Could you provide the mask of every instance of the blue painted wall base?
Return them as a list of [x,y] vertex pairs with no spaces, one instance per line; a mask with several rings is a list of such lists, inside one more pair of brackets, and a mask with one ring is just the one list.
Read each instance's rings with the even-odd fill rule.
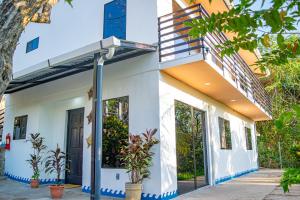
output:
[[[7,172],[6,171],[4,175],[10,179],[15,181],[23,183],[30,184],[31,178],[26,178],[18,176],[13,175]],[[54,179],[40,179],[39,182],[41,185],[46,184],[56,184],[56,180]],[[62,178],[61,182],[64,183],[64,181]]]
[[[174,198],[177,196],[177,192],[175,191],[173,192],[168,192],[161,195],[151,194],[147,193],[149,194],[142,193],[142,200],[169,200]],[[120,190],[115,190],[115,191],[111,189],[105,189],[101,188],[101,195],[120,198],[125,198],[125,192]],[[90,193],[91,190],[89,186],[83,186],[82,189],[83,192]]]
[[[167,200],[175,198],[177,195],[177,191],[172,191],[174,192],[168,192],[161,195],[152,194],[146,193],[148,194],[142,193],[142,200]],[[252,169],[236,173],[236,174],[230,176],[226,176],[221,178],[216,179],[215,182],[216,185],[233,179],[253,172],[258,171],[258,168],[254,168],[256,169]],[[125,198],[125,192],[120,190],[114,190],[106,188],[101,188],[101,195],[119,198]],[[7,172],[6,171],[4,175],[10,179],[23,183],[30,184],[30,178],[26,178],[18,176],[13,175]],[[40,184],[52,184],[56,183],[55,179],[40,179]],[[91,190],[89,186],[82,186],[82,191],[86,193],[90,193]],[[64,180],[61,181],[64,183]]]
[[258,171],[258,168],[253,169],[248,170],[240,172],[239,172],[231,176],[227,176],[220,178],[216,179],[215,182],[216,185],[222,183],[233,179],[239,177],[253,172]]

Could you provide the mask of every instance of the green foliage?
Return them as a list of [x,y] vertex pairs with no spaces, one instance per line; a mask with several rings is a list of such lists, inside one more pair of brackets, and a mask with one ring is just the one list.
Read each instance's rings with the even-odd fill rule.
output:
[[280,184],[285,192],[289,192],[289,187],[293,184],[300,184],[300,168],[290,168],[286,170],[285,171],[281,179]]
[[202,134],[203,128],[203,112],[199,111],[199,110],[179,101],[175,101],[175,109],[176,131],[176,145],[177,167],[177,180],[188,180],[194,178],[194,172],[195,168],[194,163],[194,159],[196,162],[196,175],[201,177],[204,173],[204,159],[203,148],[204,150]]
[[35,133],[30,134],[30,141],[32,145],[33,151],[32,155],[31,153],[30,155],[30,159],[26,160],[30,165],[33,170],[32,180],[33,179],[34,179],[38,180],[40,175],[40,166],[42,163],[42,158],[41,153],[47,148],[45,144],[44,146],[44,138],[42,137],[40,137],[40,133]]
[[130,135],[129,137],[129,141],[128,145],[122,147],[121,150],[121,159],[124,163],[127,170],[127,173],[130,173],[130,177],[131,181],[133,184],[142,183],[143,179],[148,178],[150,175],[149,167],[152,165],[152,159],[154,154],[155,153],[151,152],[151,149],[154,145],[159,143],[158,139],[153,138],[157,131],[157,129],[153,129],[152,131],[151,129],[146,131],[146,133],[143,133],[142,136],[138,135]]
[[66,157],[65,154],[60,148],[57,143],[57,146],[55,150],[53,150],[49,151],[49,155],[46,159],[45,166],[45,172],[50,174],[55,173],[57,177],[56,178],[57,185],[60,185],[61,183],[61,179],[60,179],[62,171],[69,171],[69,169],[65,167],[65,161]]
[[117,116],[114,115],[110,116],[104,117],[103,129],[104,134],[103,135],[103,166],[106,167],[123,167],[123,165],[120,161],[120,156],[119,158],[121,147],[126,145],[127,144],[128,136],[128,125],[121,120],[117,117]]
[[[177,176],[177,180],[193,180],[194,178],[194,173],[188,172],[178,172]],[[196,176],[204,176],[205,174],[204,175],[204,171],[202,168],[201,170],[197,170],[196,172]]]
[[[270,76],[262,79],[266,89],[271,97],[272,103],[272,113],[273,121],[261,122],[257,123],[257,131],[261,134],[258,138],[259,160],[261,167],[267,167],[276,168],[280,167],[279,152],[279,142],[280,142],[282,157],[282,163],[285,168],[300,166],[294,154],[291,154],[290,149],[292,146],[300,142],[300,123],[299,116],[300,94],[300,60],[291,60],[284,64],[272,65],[269,66]],[[260,47],[263,53],[270,51],[264,47]],[[275,43],[271,47],[272,50],[279,48]],[[271,37],[272,42],[277,38]]]
[[39,171],[35,171],[31,178],[35,180],[38,180],[40,176],[40,175]]
[[[261,122],[257,124],[257,129],[261,136],[258,138],[259,158],[261,166],[268,167],[279,167],[279,161],[278,144],[280,144],[282,151],[283,167],[295,167],[295,169],[288,169],[284,174],[281,184],[286,192],[290,184],[299,183],[300,176],[298,153],[292,153],[300,142],[300,76],[300,40],[299,33],[295,32],[300,21],[300,4],[299,0],[270,0],[270,6],[267,7],[264,0],[262,2],[261,8],[257,10],[253,9],[256,0],[240,0],[239,3],[228,10],[221,13],[214,13],[208,17],[194,20],[186,25],[191,27],[190,35],[194,37],[204,36],[216,32],[223,32],[235,35],[227,41],[219,45],[222,56],[234,54],[242,49],[254,52],[258,47],[262,47],[262,57],[257,63],[262,70],[269,69],[272,74],[263,81],[271,96],[273,107],[273,121]],[[195,4],[195,0],[190,1]]]
[[298,159],[300,162],[300,144],[296,144],[298,145],[294,145],[291,149],[292,154],[294,154]]
[[[280,184],[285,192],[289,192],[289,187],[293,184],[300,184],[300,165],[299,163],[298,168],[292,168],[286,169],[281,179]],[[291,148],[291,152],[298,160],[300,164],[300,143],[295,145]]]
[[[299,48],[300,38],[295,36],[293,41],[286,39],[291,35],[297,35],[295,32],[300,19],[300,5],[299,0],[270,0],[271,5],[266,8],[265,1],[262,1],[261,9],[255,10],[253,8],[256,1],[254,0],[240,0],[238,4],[237,4],[227,11],[216,13],[212,13],[211,16],[194,20],[186,25],[192,27],[190,35],[198,39],[199,35],[204,36],[211,33],[217,32],[234,33],[234,36],[227,41],[220,45],[222,55],[230,55],[237,52],[241,49],[248,50],[252,52],[261,45],[270,50],[269,52],[262,56],[262,58],[258,64],[264,69],[266,66],[286,63],[291,59],[296,59],[300,54],[300,46]],[[279,47],[273,50],[271,46],[275,43]],[[271,36],[276,38],[276,40],[272,41]],[[191,0],[192,4],[196,1]]]
[[72,8],[73,5],[72,4],[73,0],[65,0],[65,2],[67,2]]

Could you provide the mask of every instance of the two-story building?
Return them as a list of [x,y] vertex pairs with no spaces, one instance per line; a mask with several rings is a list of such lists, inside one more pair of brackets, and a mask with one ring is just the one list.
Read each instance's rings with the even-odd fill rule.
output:
[[[195,18],[204,17],[213,12],[228,10],[227,1],[217,0],[210,4],[208,0],[199,0],[191,6],[187,0],[90,0],[86,1],[74,1],[72,8],[62,0],[53,8],[51,24],[29,24],[22,35],[14,56],[14,69],[13,80],[6,91],[6,106],[3,129],[3,139],[8,134],[12,135],[11,150],[6,152],[5,174],[9,177],[22,182],[29,182],[32,172],[26,161],[32,148],[28,140],[29,134],[39,132],[45,139],[48,149],[54,149],[58,143],[68,155],[67,162],[72,171],[64,175],[66,183],[80,184],[84,192],[90,192],[91,162],[91,149],[89,141],[92,129],[88,116],[92,108],[92,101],[89,97],[89,91],[93,83],[93,66],[95,54],[106,51],[100,46],[100,41],[112,40],[111,36],[117,37],[118,46],[114,57],[105,63],[104,71],[103,104],[103,113],[104,119],[102,177],[101,193],[105,195],[125,197],[124,188],[129,178],[118,156],[123,141],[127,139],[129,133],[140,133],[150,128],[158,128],[156,137],[161,141],[154,149],[154,156],[150,179],[144,180],[143,199],[170,199],[178,195],[206,185],[214,185],[258,169],[255,121],[267,120],[271,118],[270,101],[254,71],[250,66],[257,60],[258,54],[242,51],[232,56],[221,57],[217,45],[227,40],[230,35],[215,33],[202,38],[191,38],[188,33],[189,29],[183,23]],[[55,176],[41,172],[41,183],[50,183]]]

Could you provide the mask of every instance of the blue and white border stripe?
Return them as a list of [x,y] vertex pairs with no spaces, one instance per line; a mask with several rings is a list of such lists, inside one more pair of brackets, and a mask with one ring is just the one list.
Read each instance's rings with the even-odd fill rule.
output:
[[[177,196],[177,192],[175,191],[171,192],[168,192],[161,195],[146,193],[148,194],[142,193],[142,200],[167,200],[175,198]],[[113,197],[118,198],[125,198],[125,192],[120,190],[114,190],[106,188],[107,189],[101,188],[101,195]],[[83,186],[82,189],[83,192],[89,193],[91,192],[91,188],[88,186]]]
[[215,180],[215,183],[216,185],[222,183],[233,179],[239,177],[253,172],[258,171],[258,168],[254,168],[256,169],[252,169],[236,173],[236,174],[229,176],[222,177]]
[[[31,178],[25,178],[20,176],[16,176],[10,173],[6,172],[5,173],[4,175],[10,179],[16,181],[23,183],[30,184]],[[56,182],[56,180],[54,179],[40,179],[39,182],[41,184],[55,184]],[[63,182],[64,182],[64,180],[60,180]]]

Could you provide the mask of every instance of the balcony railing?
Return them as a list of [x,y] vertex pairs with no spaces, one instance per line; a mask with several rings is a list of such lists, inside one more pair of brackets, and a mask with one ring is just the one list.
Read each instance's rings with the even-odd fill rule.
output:
[[202,54],[204,59],[210,55],[212,60],[224,73],[228,74],[235,83],[237,87],[241,89],[248,98],[257,103],[266,111],[271,115],[271,103],[267,93],[256,76],[239,54],[235,54],[231,56],[220,57],[220,50],[217,46],[225,42],[228,38],[222,33],[217,33],[208,34],[204,37],[194,38],[190,37],[189,32],[191,28],[184,25],[184,23],[195,19],[209,16],[200,3],[192,6],[163,16],[158,19],[159,33],[159,56],[160,62],[177,59],[181,57],[184,57],[195,54]]

